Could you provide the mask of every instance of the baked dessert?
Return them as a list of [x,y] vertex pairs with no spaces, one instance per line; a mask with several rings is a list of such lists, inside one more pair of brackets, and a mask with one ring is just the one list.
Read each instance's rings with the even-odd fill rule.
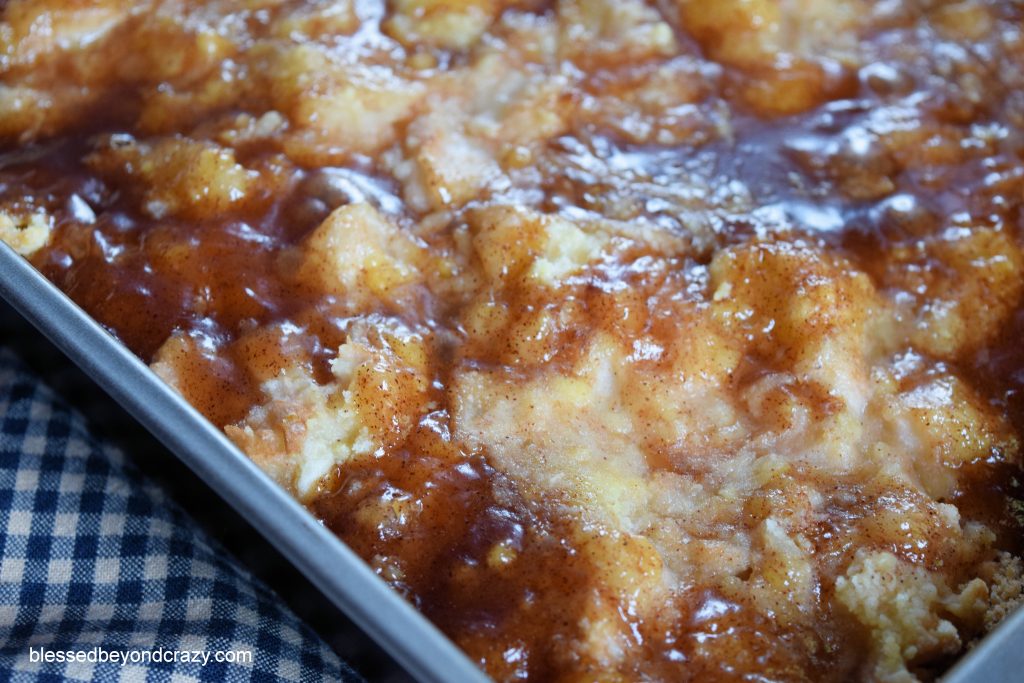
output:
[[498,680],[609,681],[660,680],[906,681],[933,678],[1020,601],[1021,435],[1024,428],[1024,327],[1021,205],[1024,198],[1024,6],[1012,1],[723,0],[510,0],[9,0],[0,27],[0,235],[143,358]]

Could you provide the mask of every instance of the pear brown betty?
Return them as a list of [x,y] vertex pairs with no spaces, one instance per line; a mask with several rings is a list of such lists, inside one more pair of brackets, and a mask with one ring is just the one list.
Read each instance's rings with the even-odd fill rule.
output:
[[1008,0],[554,0],[0,0],[0,236],[148,363],[499,681],[906,681],[934,679],[1021,601],[1024,475],[1024,4]]

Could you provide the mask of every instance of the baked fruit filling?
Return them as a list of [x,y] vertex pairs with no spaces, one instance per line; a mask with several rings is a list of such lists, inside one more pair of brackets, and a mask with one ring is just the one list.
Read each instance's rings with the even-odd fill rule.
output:
[[1006,0],[871,2],[867,0],[209,0],[8,0],[0,7],[0,235],[136,352],[498,680],[603,681],[661,680],[909,681],[934,679],[1021,601],[1024,401],[1024,5]]

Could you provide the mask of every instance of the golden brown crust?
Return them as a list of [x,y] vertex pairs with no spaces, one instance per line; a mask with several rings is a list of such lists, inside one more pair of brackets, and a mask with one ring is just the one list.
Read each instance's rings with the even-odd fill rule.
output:
[[1020,602],[1024,295],[1020,204],[1024,197],[1024,16],[1016,2],[870,3],[859,0],[463,0],[337,1],[315,0],[10,0],[0,16],[0,233],[129,345],[500,680],[734,680],[750,674],[795,681],[930,679]]

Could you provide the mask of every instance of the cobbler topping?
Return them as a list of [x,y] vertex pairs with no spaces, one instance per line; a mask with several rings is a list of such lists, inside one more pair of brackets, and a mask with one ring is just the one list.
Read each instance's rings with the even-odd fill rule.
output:
[[869,2],[865,0],[331,0],[8,0],[0,10],[0,236],[126,343],[498,680],[930,680],[1020,601],[1024,410],[1024,238],[1024,7],[1008,0]]

